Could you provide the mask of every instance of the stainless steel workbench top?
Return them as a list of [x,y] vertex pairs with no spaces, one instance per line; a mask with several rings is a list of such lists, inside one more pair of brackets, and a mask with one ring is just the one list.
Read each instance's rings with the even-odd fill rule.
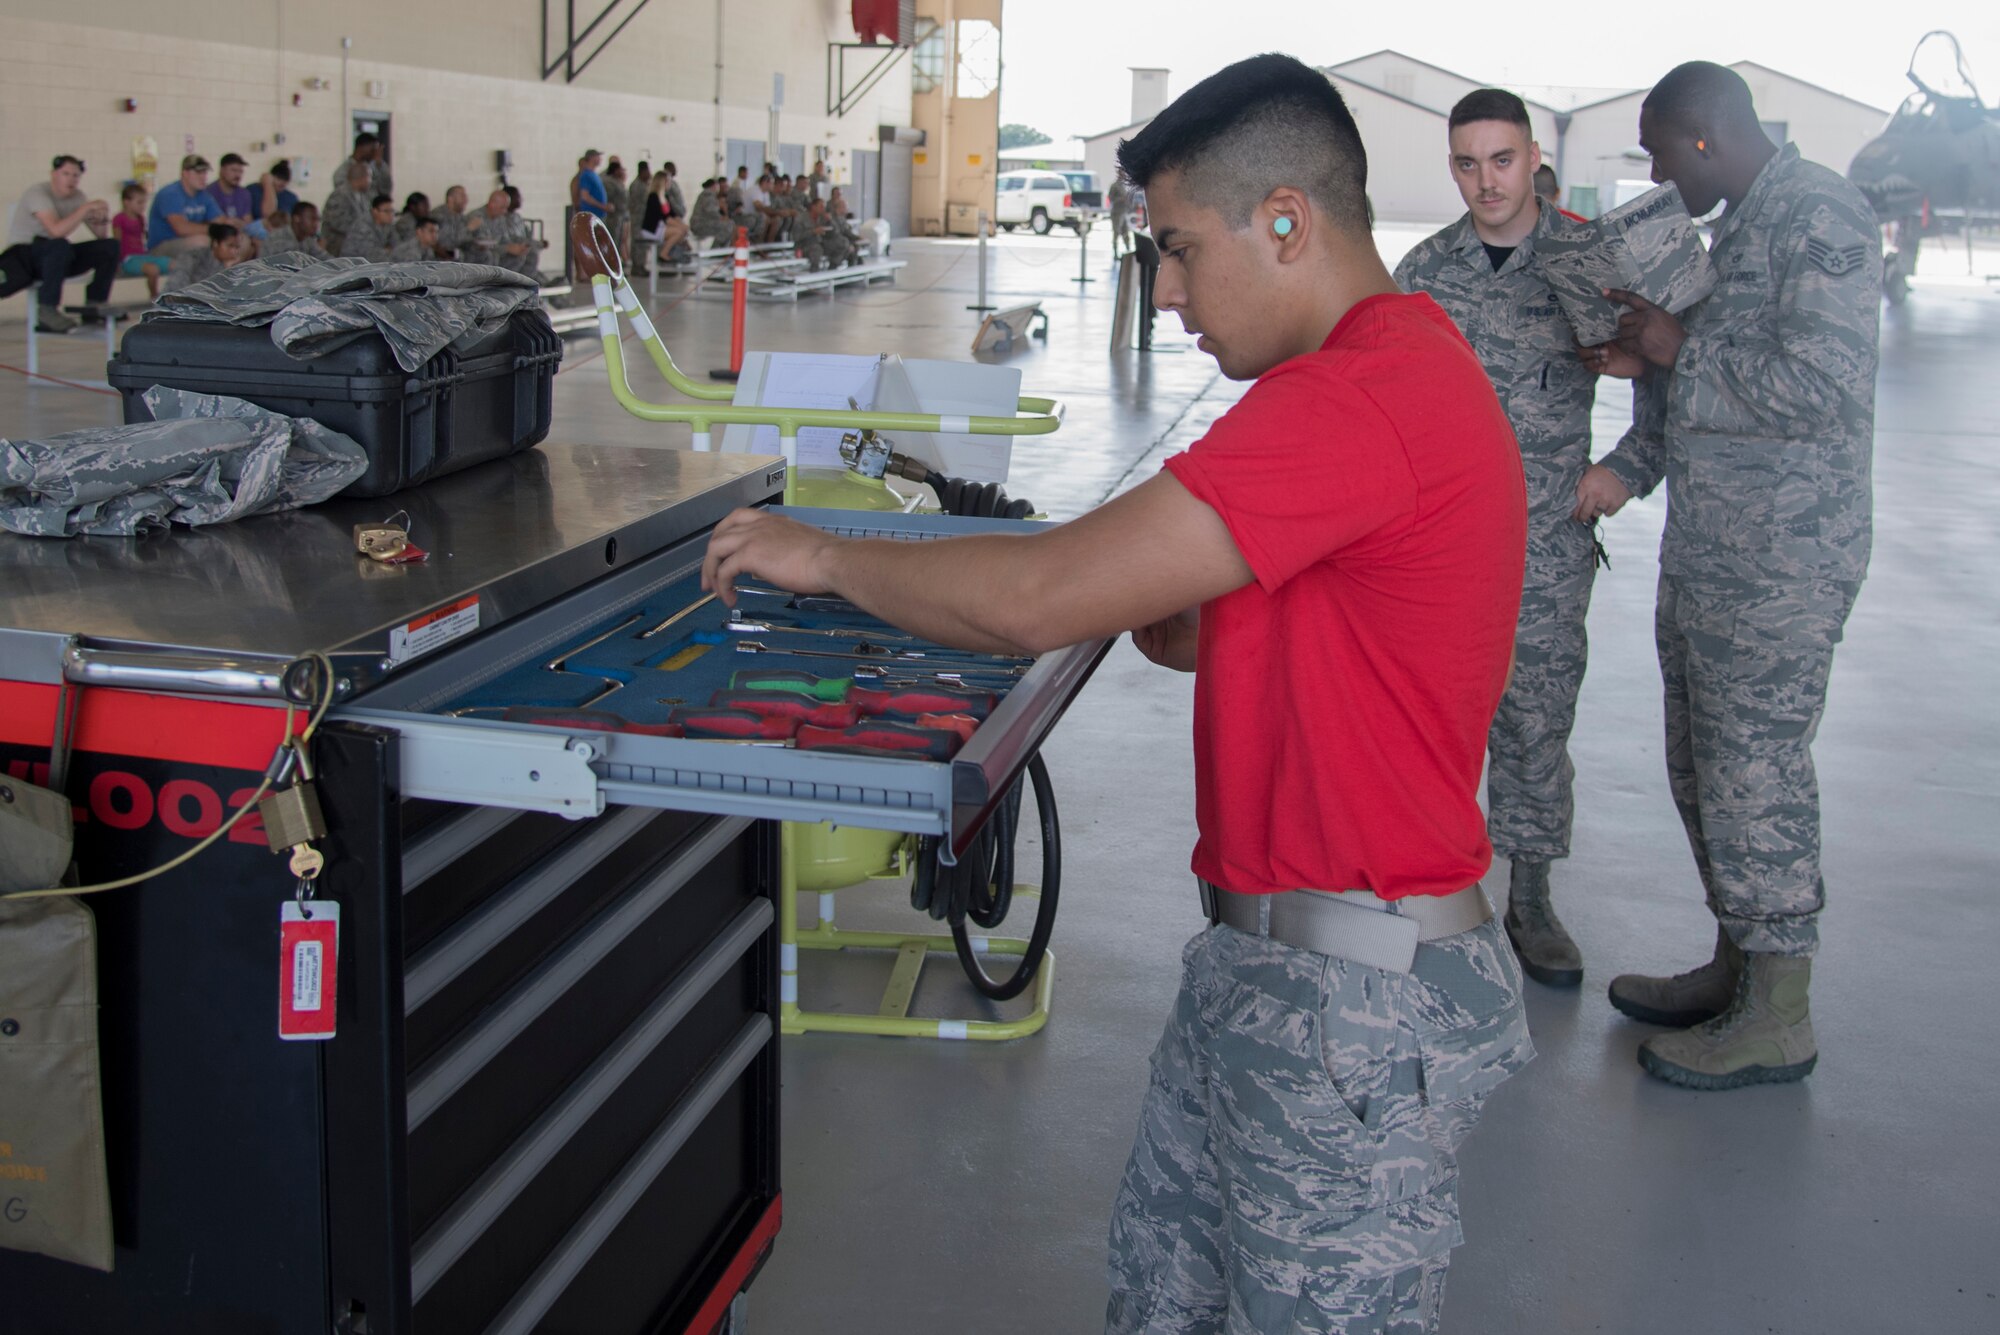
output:
[[[392,630],[477,595],[482,630],[709,527],[733,508],[769,498],[782,487],[782,460],[760,456],[612,446],[550,444],[388,497],[328,503],[302,510],[139,538],[37,538],[0,534],[0,679],[57,681],[62,642],[73,635],[96,647],[168,647],[211,654],[290,657],[311,650],[376,657],[390,653]],[[409,513],[411,540],[431,553],[426,563],[383,566],[354,553],[352,526],[381,520],[400,510]]]

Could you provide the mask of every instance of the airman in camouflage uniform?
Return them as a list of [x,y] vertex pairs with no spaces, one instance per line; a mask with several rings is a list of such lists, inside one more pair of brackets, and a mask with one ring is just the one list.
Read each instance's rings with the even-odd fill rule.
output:
[[1710,908],[1721,926],[1710,964],[1671,979],[1625,975],[1612,982],[1612,1002],[1636,1018],[1692,1027],[1646,1040],[1639,1058],[1651,1073],[1678,1084],[1708,1089],[1803,1078],[1817,1061],[1806,996],[1823,900],[1817,782],[1810,750],[1824,706],[1833,652],[1867,569],[1872,534],[1871,470],[1881,268],[1879,227],[1864,197],[1841,176],[1763,138],[1747,88],[1732,70],[1699,62],[1677,68],[1648,95],[1640,138],[1654,157],[1656,178],[1674,179],[1697,216],[1727,199],[1710,248],[1718,286],[1680,320],[1635,300],[1617,347],[1586,353],[1615,375],[1639,371],[1633,429],[1579,490],[1579,509],[1616,507],[1666,480],[1669,512],[1661,547],[1656,636],[1666,695],[1666,749],[1670,783]]
[[396,245],[393,206],[385,197],[378,196],[368,214],[350,225],[342,240],[338,254],[345,258],[356,258],[379,262],[391,259]]
[[287,226],[273,230],[262,246],[261,257],[267,258],[296,251],[316,258],[327,258],[329,254],[319,239],[319,210],[309,202],[301,202],[292,215]]
[[718,185],[702,192],[695,202],[690,217],[691,232],[703,245],[712,246],[728,245],[733,239],[737,224],[724,213],[723,187]]
[[467,213],[467,192],[463,186],[454,185],[447,190],[444,209],[433,214],[439,224],[438,248],[456,258],[467,258],[462,254],[469,235],[480,226],[479,215]]
[[823,202],[814,200],[803,215],[797,220],[799,254],[809,262],[809,271],[817,271],[822,268],[838,268],[845,264],[850,253],[848,241],[835,225]]
[[1525,107],[1509,93],[1478,89],[1451,113],[1454,133],[1485,126],[1501,152],[1512,147],[1518,155],[1509,165],[1522,209],[1536,209],[1533,229],[1495,266],[1470,213],[1415,247],[1396,268],[1395,279],[1406,291],[1427,293],[1445,309],[1478,354],[1512,425],[1522,454],[1529,508],[1527,563],[1517,631],[1515,669],[1489,732],[1488,831],[1496,856],[1513,860],[1507,927],[1530,977],[1552,986],[1576,986],[1582,979],[1581,955],[1549,906],[1549,863],[1569,856],[1574,809],[1574,767],[1568,747],[1587,663],[1586,619],[1593,586],[1596,547],[1591,528],[1574,518],[1576,485],[1589,465],[1595,375],[1577,361],[1574,332],[1536,262],[1536,242],[1586,230],[1532,194],[1532,145]]
[[367,165],[350,163],[345,171],[335,176],[336,188],[329,196],[321,212],[321,238],[328,251],[336,256],[342,254],[346,233],[358,223],[369,219],[374,194],[367,185]]
[[1514,955],[1491,919],[1477,928],[1419,946],[1409,974],[1390,972],[1215,925],[1193,939],[1183,953],[1183,983],[1169,1027],[1155,1050],[1137,1140],[1113,1209],[1107,1335],[1225,1331],[1233,1335],[1349,1335],[1435,1332],[1450,1250],[1460,1244],[1457,1153],[1493,1089],[1533,1058]]

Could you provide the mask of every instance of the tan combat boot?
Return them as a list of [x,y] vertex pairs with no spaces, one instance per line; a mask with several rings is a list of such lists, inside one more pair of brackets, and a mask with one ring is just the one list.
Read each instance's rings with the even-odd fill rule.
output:
[[1815,1068],[1817,1055],[1808,1002],[1811,959],[1751,952],[1743,954],[1743,971],[1731,1007],[1720,1016],[1692,1028],[1654,1036],[1642,1044],[1637,1057],[1648,1073],[1673,1084],[1701,1090],[1724,1090],[1762,1083],[1781,1083],[1801,1080]]
[[1703,966],[1669,977],[1626,974],[1614,978],[1609,987],[1609,1000],[1618,1011],[1644,1022],[1675,1028],[1687,1028],[1714,1018],[1725,1010],[1734,996],[1742,966],[1742,954],[1719,925],[1714,957]]
[[1578,987],[1584,974],[1580,951],[1555,914],[1550,902],[1549,862],[1516,858],[1512,862],[1508,907],[1503,923],[1525,973],[1532,979],[1551,987]]

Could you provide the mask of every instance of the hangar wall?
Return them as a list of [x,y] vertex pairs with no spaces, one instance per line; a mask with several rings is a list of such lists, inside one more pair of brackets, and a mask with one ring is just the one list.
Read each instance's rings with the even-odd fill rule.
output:
[[[260,170],[280,156],[310,162],[313,175],[301,194],[323,200],[351,139],[342,111],[342,37],[352,37],[345,73],[349,109],[391,113],[396,192],[466,184],[477,198],[498,182],[494,150],[510,150],[526,213],[559,223],[576,157],[588,146],[634,161],[674,159],[684,182],[699,183],[723,141],[767,139],[774,72],[785,76],[779,142],[825,148],[834,181],[851,179],[850,150],[875,148],[878,124],[909,124],[911,100],[908,56],[844,119],[826,116],[827,44],[856,39],[843,0],[723,0],[648,5],[574,84],[540,78],[539,0],[349,0],[335,7],[288,0],[207,0],[203,5],[94,0],[57,9],[37,0],[0,0],[0,209],[45,175],[54,153],[73,152],[90,163],[85,189],[115,202],[118,182],[132,175],[132,139],[149,134],[158,144],[159,182],[172,180],[187,140],[212,161],[235,150]],[[562,4],[552,4],[551,48],[560,51]],[[717,103],[717,21],[721,26],[720,107]],[[625,0],[600,33],[632,10]]]

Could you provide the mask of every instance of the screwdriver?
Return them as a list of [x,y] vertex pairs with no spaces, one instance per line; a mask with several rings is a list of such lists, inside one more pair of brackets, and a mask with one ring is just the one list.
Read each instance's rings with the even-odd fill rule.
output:
[[854,683],[847,678],[824,678],[794,670],[773,669],[767,670],[745,669],[732,673],[729,682],[730,690],[782,691],[822,701],[835,703],[844,702]]
[[798,719],[746,710],[719,708],[700,708],[678,707],[669,716],[669,726],[679,726],[687,738],[714,738],[780,740],[790,738],[800,729]]
[[997,697],[990,692],[944,685],[897,687],[878,689],[856,684],[846,698],[866,715],[892,714],[913,717],[925,714],[967,714],[979,720],[988,717],[997,704]]
[[799,750],[842,750],[857,748],[936,760],[948,760],[961,743],[953,731],[925,729],[895,722],[871,721],[859,725],[838,729],[799,726],[795,740]]
[[819,727],[847,727],[859,722],[860,712],[853,704],[823,702],[805,695],[779,690],[720,690],[713,693],[708,704],[713,708],[753,712],[792,719]]

